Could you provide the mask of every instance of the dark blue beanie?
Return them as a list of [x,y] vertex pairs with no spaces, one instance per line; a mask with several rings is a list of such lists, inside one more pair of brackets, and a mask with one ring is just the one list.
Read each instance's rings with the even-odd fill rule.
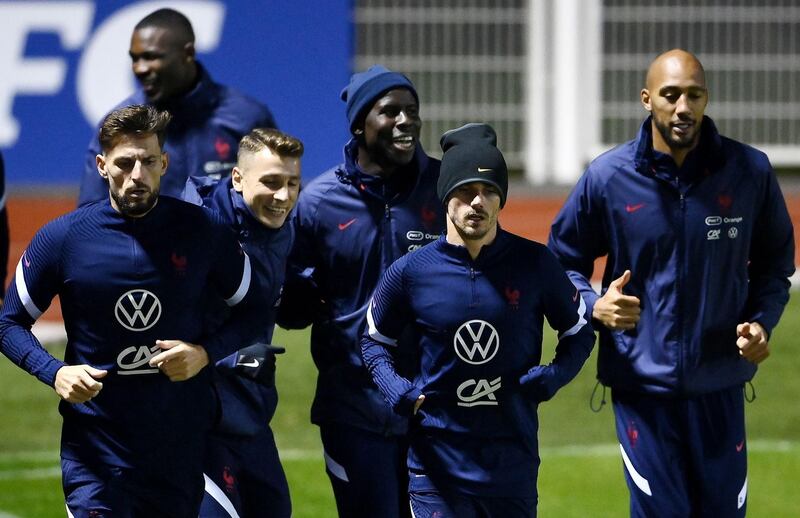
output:
[[387,91],[397,88],[407,88],[419,104],[418,95],[411,81],[404,75],[390,70],[381,65],[374,65],[365,71],[353,74],[348,85],[341,91],[341,99],[346,102],[346,113],[351,132],[355,123],[359,120],[359,116],[366,110],[371,108],[375,100]]
[[485,123],[469,123],[459,128],[446,131],[439,141],[444,154],[441,161],[440,174],[437,185],[437,193],[442,202],[447,204],[450,194],[459,186],[473,182],[481,182],[490,184],[496,187],[500,194],[502,208],[506,202],[508,190],[508,175],[507,168],[503,155],[496,146],[497,137],[493,128]]

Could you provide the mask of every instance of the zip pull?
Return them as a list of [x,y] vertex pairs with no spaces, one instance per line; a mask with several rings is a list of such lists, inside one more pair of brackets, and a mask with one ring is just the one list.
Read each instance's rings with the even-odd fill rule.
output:
[[[748,403],[752,403],[756,398],[756,394],[754,386],[751,381],[747,381],[743,387],[744,397]],[[750,389],[750,394],[748,394],[748,385]]]
[[[599,413],[606,404],[606,391],[607,387],[600,382],[600,380],[597,380],[596,384],[592,391],[589,402],[589,406],[591,410],[595,413]],[[595,404],[597,389],[602,385],[602,392],[600,398],[599,404]]]
[[386,203],[385,206],[385,219],[390,219],[390,207],[388,203]]

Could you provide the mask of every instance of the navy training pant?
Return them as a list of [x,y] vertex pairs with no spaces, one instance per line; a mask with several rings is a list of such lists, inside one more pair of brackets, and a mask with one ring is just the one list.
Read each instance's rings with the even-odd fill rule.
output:
[[625,475],[630,494],[630,513],[632,517],[664,518],[729,517],[745,517],[747,490],[747,467],[743,394],[741,385],[731,388],[694,397],[671,398],[617,391],[612,391],[617,435],[620,443]]

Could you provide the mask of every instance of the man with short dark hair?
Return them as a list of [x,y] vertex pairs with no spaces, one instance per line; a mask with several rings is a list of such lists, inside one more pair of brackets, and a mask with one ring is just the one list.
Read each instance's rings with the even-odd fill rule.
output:
[[[598,380],[611,388],[617,431],[630,497],[630,513],[635,517],[745,516],[748,489],[743,387],[756,373],[757,365],[769,356],[768,340],[788,300],[789,278],[794,270],[793,226],[769,159],[762,152],[720,135],[711,119],[703,114],[709,101],[704,69],[695,55],[676,48],[658,56],[649,67],[640,99],[650,116],[642,124],[637,138],[595,158],[579,181],[552,225],[549,245],[583,295],[599,332]],[[589,285],[595,259],[608,254],[600,296]]]
[[[414,417],[409,431],[410,445],[408,456],[410,506],[413,516],[449,518],[506,517],[535,517],[537,504],[538,440],[537,404],[549,399],[576,375],[590,353],[595,339],[585,317],[585,304],[552,254],[542,245],[503,231],[496,220],[507,199],[508,181],[505,159],[496,147],[495,131],[487,124],[470,124],[443,134],[441,144],[444,152],[437,192],[447,211],[447,235],[394,263],[381,278],[367,310],[368,325],[361,342],[363,358],[377,386],[396,414]],[[560,334],[555,357],[549,365],[541,365],[543,318]],[[397,358],[405,355],[418,359],[409,373],[397,372]],[[415,340],[400,340],[411,335]]]
[[311,351],[319,373],[310,419],[320,427],[326,466],[341,517],[370,515],[391,518],[407,514],[407,471],[404,465],[406,420],[393,413],[371,382],[361,360],[359,341],[364,327],[367,302],[379,278],[394,260],[436,239],[443,230],[443,211],[435,192],[440,162],[427,156],[419,143],[421,124],[418,95],[409,78],[378,65],[354,75],[341,93],[352,137],[344,149],[345,162],[322,174],[302,190],[292,219],[295,235],[278,321],[283,327],[298,328],[311,324]]
[[[0,350],[19,366],[53,388],[62,400],[59,409],[63,417],[61,451],[64,493],[69,516],[133,516],[196,517],[203,491],[202,454],[206,435],[215,414],[206,367],[252,341],[260,334],[259,315],[263,302],[256,282],[251,283],[250,262],[227,227],[211,212],[191,204],[159,195],[160,180],[169,162],[161,147],[169,115],[150,106],[134,105],[109,113],[100,128],[103,151],[96,156],[96,170],[107,183],[107,200],[78,209],[52,221],[39,230],[21,257],[0,318]],[[31,333],[31,326],[58,294],[68,338],[63,362],[50,355]],[[204,302],[215,297],[233,308],[225,324],[203,334]]]
[[[130,97],[119,104],[117,108],[133,104],[149,104],[170,112],[173,118],[166,135],[165,151],[170,155],[170,172],[162,179],[161,194],[182,199],[188,178],[196,184],[213,184],[229,174],[235,162],[239,139],[255,127],[276,127],[276,123],[267,107],[231,88],[214,82],[195,56],[194,33],[190,22],[183,14],[172,9],[160,9],[143,18],[134,28],[129,51],[132,62],[132,69],[141,88]],[[99,143],[93,139],[88,148],[78,204],[82,205],[104,199],[107,188],[95,172],[95,157],[100,151]]]
[[[230,178],[217,184],[204,200],[205,205],[214,209],[233,230],[252,261],[253,269],[267,304],[259,316],[264,331],[258,342],[216,363],[214,382],[221,415],[209,438],[205,459],[206,494],[201,511],[203,517],[241,517],[288,518],[292,512],[288,486],[269,423],[277,408],[278,396],[275,386],[275,354],[284,350],[271,345],[277,310],[281,295],[287,260],[292,241],[291,226],[284,224],[297,199],[300,183],[300,160],[305,148],[298,139],[274,129],[256,128],[240,140],[237,163]],[[219,303],[208,309],[207,324],[227,318],[225,308]]]

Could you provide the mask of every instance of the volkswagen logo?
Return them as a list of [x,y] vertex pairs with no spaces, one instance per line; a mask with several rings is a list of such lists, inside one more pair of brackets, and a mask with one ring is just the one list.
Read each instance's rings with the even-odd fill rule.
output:
[[159,300],[152,292],[141,289],[135,289],[127,292],[118,299],[115,305],[115,315],[119,323],[125,328],[131,331],[144,331],[153,327],[159,321],[161,314],[161,304]]
[[474,365],[480,365],[491,361],[497,353],[499,348],[499,336],[495,328],[487,322],[482,320],[470,320],[461,325],[456,332],[453,340],[455,351],[459,358],[465,362]]

